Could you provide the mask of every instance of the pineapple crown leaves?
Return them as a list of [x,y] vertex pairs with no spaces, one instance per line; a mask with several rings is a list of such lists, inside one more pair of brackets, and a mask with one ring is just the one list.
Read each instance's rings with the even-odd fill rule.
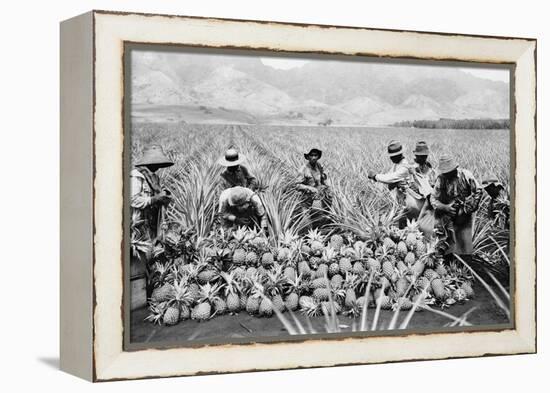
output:
[[283,246],[285,247],[297,249],[298,247],[298,240],[299,238],[297,234],[291,230],[287,229],[279,240],[279,246]]
[[322,259],[327,262],[332,262],[336,258],[338,254],[336,250],[333,247],[329,246],[323,250],[322,257]]
[[162,319],[165,311],[168,306],[168,302],[163,302],[159,303],[151,303],[149,306],[149,314],[144,320],[151,322],[155,324],[162,324]]
[[206,302],[213,303],[216,299],[220,299],[219,298],[218,294],[222,287],[220,284],[216,284],[212,285],[208,283],[201,286],[199,286],[200,292],[200,296],[198,300],[199,304],[201,302]]
[[306,234],[306,238],[307,238],[310,244],[315,241],[319,242],[324,243],[325,238],[324,235],[323,236],[317,228],[314,229],[309,229],[308,233]]
[[346,273],[342,287],[344,290],[351,289],[355,290],[361,280],[359,276],[358,275],[354,273],[346,272]]
[[173,304],[189,306],[193,303],[193,295],[190,289],[186,280],[176,280],[173,285],[174,291],[174,296],[169,303],[171,305]]
[[226,296],[230,294],[238,294],[241,292],[240,289],[240,285],[236,277],[236,272],[234,271],[230,271],[232,272],[221,272],[220,275],[223,281],[223,286],[224,292]]
[[246,227],[242,226],[236,229],[236,230],[232,232],[232,239],[235,241],[239,244],[240,244],[246,241],[246,238],[248,234],[248,231]]
[[301,309],[300,309],[302,313],[310,317],[319,316],[322,312],[321,303],[317,301],[310,297],[305,297],[300,301]]

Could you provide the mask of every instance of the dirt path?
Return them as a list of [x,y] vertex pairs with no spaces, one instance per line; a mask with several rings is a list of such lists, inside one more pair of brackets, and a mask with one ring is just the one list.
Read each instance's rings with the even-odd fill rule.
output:
[[[248,338],[285,336],[287,333],[280,321],[275,316],[270,318],[260,318],[242,312],[237,315],[223,315],[201,323],[190,320],[183,321],[174,326],[160,326],[144,321],[148,309],[143,308],[132,312],[130,332],[132,343],[168,344],[183,343],[191,341],[196,342],[214,339],[244,339]],[[477,308],[468,316],[468,322],[477,326],[504,324],[508,323],[507,318],[494,303],[489,294],[481,286],[475,286],[476,297],[465,304],[456,304],[446,311],[458,317],[475,306]],[[416,312],[409,325],[408,329],[427,329],[437,331],[450,321],[446,318],[427,311]],[[390,311],[382,311],[379,320],[378,326],[382,329],[387,327],[394,314]],[[324,325],[325,321],[323,317],[310,318],[313,328],[319,333],[325,333]],[[340,323],[349,330],[353,320],[344,316],[340,316]],[[296,315],[305,326],[306,318],[297,312]],[[369,311],[368,320],[372,321],[374,309]],[[399,322],[405,317],[406,313],[404,311],[399,317]]]

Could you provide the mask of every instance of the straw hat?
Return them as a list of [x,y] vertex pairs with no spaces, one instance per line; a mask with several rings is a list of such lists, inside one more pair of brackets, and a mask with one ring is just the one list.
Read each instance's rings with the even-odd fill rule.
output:
[[439,164],[438,166],[439,172],[443,174],[451,172],[459,167],[458,166],[458,165],[453,157],[449,155],[444,155],[440,157]]
[[229,167],[238,165],[244,162],[245,158],[244,156],[240,155],[236,149],[231,148],[226,151],[225,155],[218,160],[218,164],[223,165],[221,166]]
[[318,149],[314,148],[312,148],[308,153],[304,153],[304,157],[305,159],[309,159],[309,156],[313,154],[317,155],[319,159],[320,159],[322,155],[322,151]]
[[395,140],[392,140],[388,145],[387,151],[388,149],[388,155],[391,156],[389,157],[396,156],[403,153],[403,148],[400,142]]
[[229,205],[232,206],[240,206],[249,201],[250,193],[251,195],[251,190],[248,189],[244,187],[238,186],[237,186],[230,189],[230,194],[228,200]]
[[139,166],[156,165],[162,168],[167,167],[174,165],[174,164],[165,154],[162,149],[160,145],[151,145],[145,149],[141,158],[137,162],[134,166]]
[[419,141],[418,143],[417,141],[415,148],[413,152],[414,155],[425,156],[429,155],[429,149],[427,143],[424,141]]

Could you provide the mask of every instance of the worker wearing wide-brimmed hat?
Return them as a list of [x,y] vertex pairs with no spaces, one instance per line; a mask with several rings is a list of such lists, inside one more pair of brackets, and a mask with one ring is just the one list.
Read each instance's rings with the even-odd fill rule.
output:
[[237,186],[225,190],[220,194],[218,213],[220,215],[222,226],[227,229],[241,226],[245,226],[251,228],[259,228],[265,231],[267,227],[267,219],[264,207],[258,195],[253,191],[248,188]]
[[238,186],[245,187],[255,190],[258,188],[258,184],[257,180],[243,164],[246,158],[235,149],[233,148],[227,150],[223,156],[218,161],[219,164],[227,168],[221,174],[223,181],[223,188],[225,189]]
[[437,173],[428,159],[430,153],[428,145],[425,141],[418,141],[412,153],[415,155],[415,172],[423,177],[426,181],[430,188],[434,185],[437,177]]
[[139,230],[150,240],[155,240],[159,233],[162,211],[163,207],[169,204],[172,198],[167,190],[163,189],[157,171],[162,168],[166,168],[172,166],[173,162],[167,157],[160,146],[156,145],[152,145],[145,149],[141,158],[134,163],[135,168],[130,173],[131,186],[130,184],[131,196],[130,204],[132,209],[132,217],[133,223],[139,223]]
[[435,234],[439,240],[438,247],[441,254],[448,255],[454,253],[468,259],[473,251],[473,230],[475,214],[479,206],[482,195],[482,191],[472,173],[466,169],[462,169],[451,155],[445,154],[440,157],[438,168],[439,174],[436,180],[430,200],[435,210]]
[[407,219],[416,219],[420,212],[424,203],[424,197],[419,191],[418,187],[413,178],[414,166],[409,163],[404,157],[404,150],[402,145],[399,141],[391,140],[387,147],[387,155],[392,162],[392,166],[388,172],[378,174],[373,171],[368,171],[368,177],[374,181],[386,184],[397,202],[403,209],[402,214],[402,218],[399,222],[399,227],[405,227]]
[[489,198],[487,205],[487,210],[486,210],[488,218],[493,221],[494,224],[502,228],[509,228],[509,208],[510,208],[508,195],[504,186],[498,179],[496,175],[492,174],[487,174],[482,181],[482,186]]

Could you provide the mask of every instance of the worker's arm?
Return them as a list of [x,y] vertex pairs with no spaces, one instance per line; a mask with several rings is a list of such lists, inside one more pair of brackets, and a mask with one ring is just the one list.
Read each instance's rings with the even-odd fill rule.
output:
[[308,177],[305,168],[302,168],[297,176],[296,181],[295,180],[296,186],[295,184],[296,189],[303,192],[307,192],[316,193],[317,189],[314,187],[307,184],[308,182]]
[[252,203],[255,209],[257,215],[260,219],[260,226],[262,229],[267,228],[267,217],[264,206],[263,205],[258,195],[254,195],[251,199],[251,203]]
[[247,181],[247,185],[250,189],[254,190],[258,189],[258,182],[255,176],[254,177],[246,167],[242,166],[241,168],[245,177]]
[[449,214],[454,215],[456,211],[452,204],[446,204],[441,201],[441,183],[439,177],[435,183],[431,194],[429,198],[430,202],[435,210]]
[[236,216],[229,211],[228,194],[226,189],[225,191],[221,193],[219,200],[218,214],[225,220],[233,222],[236,220]]
[[130,204],[132,208],[143,209],[151,205],[152,199],[149,191],[145,189],[145,179],[139,176],[131,175],[131,197]]
[[373,179],[380,183],[390,184],[405,180],[409,177],[409,170],[404,166],[399,166],[396,170],[381,174],[376,174]]

